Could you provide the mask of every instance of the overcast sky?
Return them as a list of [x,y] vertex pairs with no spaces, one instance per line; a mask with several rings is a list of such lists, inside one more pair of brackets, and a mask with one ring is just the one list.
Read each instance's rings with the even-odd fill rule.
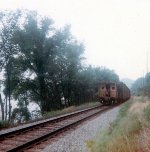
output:
[[[26,8],[32,10],[38,10],[39,13],[50,16],[55,21],[57,25],[62,26],[66,24],[71,24],[72,30],[73,35],[78,39],[84,42],[86,48],[85,51],[85,55],[87,59],[87,63],[92,65],[105,66],[110,69],[112,69],[122,78],[128,78],[135,79],[145,74],[146,70],[146,55],[149,50],[149,57],[150,55],[150,0],[0,0],[0,9],[7,9]],[[149,62],[149,70],[150,68],[150,60]]]

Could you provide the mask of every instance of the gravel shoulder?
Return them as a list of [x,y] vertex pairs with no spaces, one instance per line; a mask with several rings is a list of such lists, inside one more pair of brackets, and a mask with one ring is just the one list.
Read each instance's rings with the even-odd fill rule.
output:
[[97,117],[92,120],[86,122],[86,123],[79,127],[75,130],[61,138],[55,142],[54,142],[50,145],[45,148],[42,152],[88,152],[87,148],[86,147],[86,141],[91,139],[95,137],[97,133],[103,131],[103,129],[109,127],[109,124],[114,121],[117,117],[117,115],[119,111],[120,107],[116,107],[109,111],[105,113],[104,113]]

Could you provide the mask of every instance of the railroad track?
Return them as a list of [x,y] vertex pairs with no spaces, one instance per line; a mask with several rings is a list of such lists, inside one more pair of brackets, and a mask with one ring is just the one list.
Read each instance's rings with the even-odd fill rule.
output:
[[[94,107],[83,110],[75,112],[61,116],[56,117],[51,119],[44,120],[39,122],[31,123],[33,124],[24,125],[21,127],[17,127],[10,129],[2,131],[0,131],[0,152],[13,152],[22,151],[29,152],[34,151],[39,151],[39,149],[36,150],[33,148],[42,143],[45,142],[51,138],[61,133],[62,133],[69,128],[71,128],[92,117],[96,115],[104,112],[113,107],[109,106],[96,106]],[[42,146],[41,145],[42,148],[41,149],[44,147]]]

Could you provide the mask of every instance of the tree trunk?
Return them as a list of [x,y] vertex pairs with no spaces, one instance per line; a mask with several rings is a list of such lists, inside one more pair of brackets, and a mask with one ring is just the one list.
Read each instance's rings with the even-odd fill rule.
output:
[[7,100],[7,96],[6,94],[5,101],[6,99],[5,110],[5,120],[7,120],[8,108],[7,104],[8,105],[7,103],[9,101]]
[[10,73],[11,73],[10,69],[10,65],[8,65],[8,69],[7,73],[8,79],[8,97],[9,111],[9,121],[11,118],[11,91],[10,84],[11,86],[10,82],[11,84],[10,79]]
[[1,108],[2,120],[4,120],[4,106],[2,101],[1,94],[0,95],[0,104]]
[[40,91],[41,105],[41,112],[43,113],[47,111],[49,111],[49,106],[46,104],[48,104],[47,93],[46,88],[45,81],[43,76],[39,76],[38,79],[40,87]]

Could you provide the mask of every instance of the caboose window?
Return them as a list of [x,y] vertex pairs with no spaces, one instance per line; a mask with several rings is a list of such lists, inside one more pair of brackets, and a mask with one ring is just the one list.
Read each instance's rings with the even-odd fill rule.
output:
[[102,86],[101,89],[104,89],[106,87]]
[[115,87],[112,87],[112,90],[115,90]]

